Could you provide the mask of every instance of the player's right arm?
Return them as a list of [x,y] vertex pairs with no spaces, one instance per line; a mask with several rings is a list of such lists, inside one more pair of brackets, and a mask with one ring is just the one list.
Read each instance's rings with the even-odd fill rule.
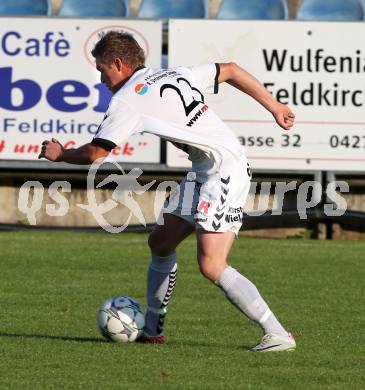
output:
[[118,99],[113,98],[110,103],[108,110],[92,141],[78,148],[70,149],[64,149],[60,142],[53,138],[43,142],[41,152],[38,158],[44,158],[52,161],[59,162],[63,161],[72,164],[91,164],[97,159],[107,157],[110,151],[135,132],[141,129],[141,121],[139,113],[126,103]]
[[268,110],[274,117],[278,125],[282,127],[283,129],[288,130],[293,126],[295,116],[289,107],[277,101],[271,93],[253,76],[248,72],[233,62],[231,63],[220,63],[219,66],[220,70],[218,78],[218,83],[226,82],[241,91],[247,94],[253,98]]
[[59,162],[63,161],[72,164],[91,164],[96,160],[100,158],[105,158],[109,153],[113,149],[105,145],[101,145],[94,142],[89,143],[82,146],[78,148],[72,149],[65,149],[56,139],[52,138],[51,140],[47,140],[42,143],[42,147],[41,152],[38,158],[44,158],[50,161]]

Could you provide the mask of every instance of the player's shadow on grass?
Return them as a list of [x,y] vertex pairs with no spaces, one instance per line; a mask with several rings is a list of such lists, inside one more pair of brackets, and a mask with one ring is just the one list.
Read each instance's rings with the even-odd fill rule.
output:
[[70,341],[82,343],[92,342],[95,343],[103,343],[107,342],[107,341],[100,338],[86,337],[78,337],[62,336],[58,336],[46,335],[36,334],[8,333],[0,332],[0,337],[19,338],[45,339],[54,340],[66,341]]
[[253,345],[242,345],[234,343],[220,342],[214,341],[209,340],[205,342],[203,341],[192,341],[188,340],[180,341],[169,340],[168,343],[169,346],[179,346],[200,347],[207,347],[222,348],[232,350],[240,350],[244,349],[248,350],[253,347],[251,346]]
[[[8,333],[0,332],[0,337],[17,338],[43,339],[53,340],[68,341],[82,343],[111,343],[101,338],[86,337],[54,336],[50,335],[32,334],[12,333]],[[168,344],[172,346],[181,345],[197,347],[225,347],[225,348],[242,350],[243,349],[248,350],[252,348],[252,345],[236,345],[224,343],[210,342],[192,342],[188,341],[180,342],[175,342],[171,340]]]

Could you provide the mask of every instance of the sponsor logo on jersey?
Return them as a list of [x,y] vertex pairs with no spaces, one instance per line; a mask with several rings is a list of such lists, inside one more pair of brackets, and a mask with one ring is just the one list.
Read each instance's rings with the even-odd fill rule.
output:
[[135,87],[135,92],[140,95],[144,95],[148,90],[148,86],[146,84],[140,83],[142,84],[137,84]]
[[152,85],[162,79],[167,78],[174,78],[179,76],[183,76],[181,74],[173,70],[161,70],[151,75],[146,77],[145,79],[147,86]]
[[186,122],[186,126],[191,127],[192,127],[199,118],[208,108],[208,106],[204,104],[195,114],[187,124]]

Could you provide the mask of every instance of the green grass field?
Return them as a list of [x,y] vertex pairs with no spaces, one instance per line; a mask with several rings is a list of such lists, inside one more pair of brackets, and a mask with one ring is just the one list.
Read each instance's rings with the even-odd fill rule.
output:
[[332,242],[301,240],[271,240],[238,238],[229,261],[255,283],[281,321],[296,335],[298,347],[295,352],[256,354],[247,351],[247,347],[257,342],[261,335],[260,329],[248,320],[226,301],[221,291],[207,281],[199,274],[195,259],[195,241],[191,237],[179,249],[180,275],[166,322],[167,345],[161,346],[136,344],[115,344],[103,341],[96,328],[96,315],[99,304],[112,295],[131,295],[145,304],[145,272],[149,259],[145,234],[123,234],[56,232],[1,232],[0,237],[0,389],[266,389],[364,389],[364,278],[365,242]]

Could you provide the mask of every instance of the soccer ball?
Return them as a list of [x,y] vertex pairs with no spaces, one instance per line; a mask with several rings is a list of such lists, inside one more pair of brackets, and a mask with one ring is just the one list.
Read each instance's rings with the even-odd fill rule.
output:
[[138,302],[134,299],[127,296],[118,296],[109,299],[102,304],[98,313],[98,323],[99,329],[102,335],[109,340],[117,342],[133,342],[141,335],[145,322],[144,311]]

